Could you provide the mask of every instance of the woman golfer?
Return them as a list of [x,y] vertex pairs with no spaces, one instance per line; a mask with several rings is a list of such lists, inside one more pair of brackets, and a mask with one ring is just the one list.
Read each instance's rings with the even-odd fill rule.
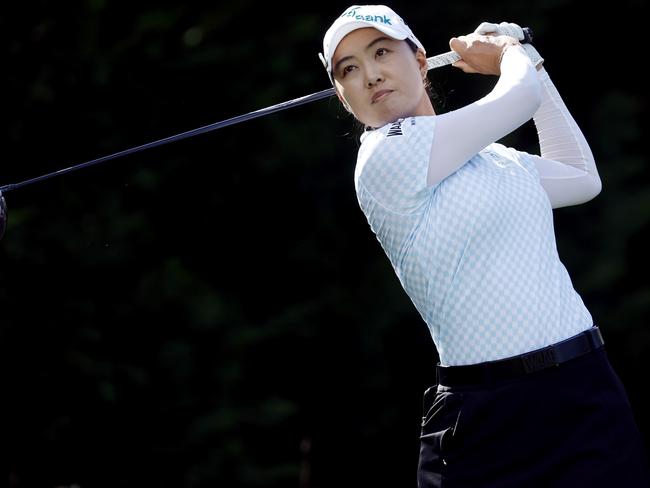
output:
[[[427,93],[427,67],[425,49],[401,18],[386,5],[350,6],[325,33],[321,58],[343,106],[368,128],[362,136],[355,173],[355,185],[359,203],[403,287],[428,326],[439,355],[438,384],[425,392],[418,477],[418,487],[507,487],[648,486],[645,450],[624,389],[608,360],[601,335],[558,256],[554,234],[552,209],[587,202],[599,193],[601,184],[590,148],[538,58],[533,61],[514,36],[486,35],[494,24],[483,24],[475,33],[451,39],[450,45],[462,58],[453,65],[466,72],[500,76],[491,93],[466,107],[437,116]],[[541,157],[495,143],[533,117],[539,136]]]

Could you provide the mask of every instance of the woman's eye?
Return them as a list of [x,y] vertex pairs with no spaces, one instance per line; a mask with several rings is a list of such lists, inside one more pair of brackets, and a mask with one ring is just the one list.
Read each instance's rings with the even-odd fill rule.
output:
[[385,48],[379,48],[376,53],[377,56],[382,56],[388,53],[389,51]]
[[349,66],[345,66],[342,71],[343,77],[344,77],[355,68],[354,67],[353,65],[347,65]]

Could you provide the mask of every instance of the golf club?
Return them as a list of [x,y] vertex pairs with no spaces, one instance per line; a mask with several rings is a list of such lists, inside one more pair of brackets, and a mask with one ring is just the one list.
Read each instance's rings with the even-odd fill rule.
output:
[[[87,167],[166,144],[184,139],[246,121],[291,108],[335,95],[334,87],[321,91],[231,118],[134,147],[56,171],[16,183],[0,186],[0,240],[3,236],[8,222],[8,210],[3,193],[13,190]],[[427,62],[429,70],[452,64],[461,58],[454,50],[428,58]],[[524,43],[532,43],[532,29],[523,27],[524,38],[519,40]]]

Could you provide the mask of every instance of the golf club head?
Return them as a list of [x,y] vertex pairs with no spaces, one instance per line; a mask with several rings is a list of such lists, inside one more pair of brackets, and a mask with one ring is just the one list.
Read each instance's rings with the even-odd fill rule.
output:
[[0,238],[1,240],[6,230],[7,218],[7,209],[6,202],[0,190]]

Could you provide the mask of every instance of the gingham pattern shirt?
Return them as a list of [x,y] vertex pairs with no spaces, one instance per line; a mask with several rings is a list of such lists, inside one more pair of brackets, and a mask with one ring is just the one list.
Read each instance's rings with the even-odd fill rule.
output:
[[363,135],[355,172],[355,186],[359,203],[406,292],[428,326],[443,365],[472,364],[516,355],[555,343],[590,327],[593,322],[557,253],[550,202],[540,183],[539,175],[530,155],[496,143],[490,144],[452,174],[433,186],[426,186],[436,116],[417,116],[399,120]]

